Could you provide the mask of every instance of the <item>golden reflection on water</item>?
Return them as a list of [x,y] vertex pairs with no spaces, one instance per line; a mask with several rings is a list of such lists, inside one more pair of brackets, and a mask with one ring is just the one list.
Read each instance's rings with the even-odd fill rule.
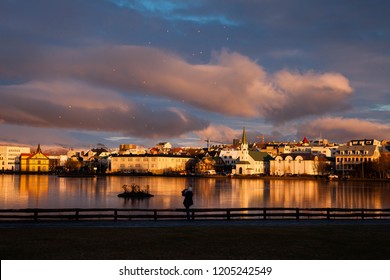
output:
[[[0,175],[0,208],[72,208],[76,207],[85,208],[162,208],[183,208],[181,190],[189,186],[194,188],[194,208],[236,208],[259,207],[291,207],[312,208],[335,207],[344,208],[390,208],[390,183],[346,182],[331,182],[311,180],[243,179],[217,178],[152,177],[111,176],[92,178],[59,178],[55,176],[37,175]],[[149,184],[150,192],[155,195],[153,198],[141,200],[127,200],[116,197],[122,190],[121,185],[133,183],[139,184],[143,189]]]

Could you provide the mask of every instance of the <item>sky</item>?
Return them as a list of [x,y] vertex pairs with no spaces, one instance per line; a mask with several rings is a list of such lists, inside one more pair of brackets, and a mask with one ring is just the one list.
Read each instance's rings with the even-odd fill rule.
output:
[[159,142],[169,142],[174,146],[205,146],[207,138],[211,144],[230,143],[240,137],[245,126],[250,141],[299,141],[305,137],[309,139],[324,138],[340,143],[359,138],[390,139],[390,16],[390,2],[386,0],[257,0],[212,0],[208,1],[140,0],[0,0],[0,143],[27,145],[60,146],[66,148],[89,147],[101,143],[109,147],[118,147],[122,142],[152,147]]

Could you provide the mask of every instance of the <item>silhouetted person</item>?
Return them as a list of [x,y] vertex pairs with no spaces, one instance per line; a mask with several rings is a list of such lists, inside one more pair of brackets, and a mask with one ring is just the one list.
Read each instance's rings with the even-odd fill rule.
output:
[[183,206],[184,205],[186,209],[186,214],[187,220],[190,220],[190,209],[189,209],[193,204],[193,194],[192,187],[188,187],[188,189],[184,189],[182,192],[182,196],[184,196]]

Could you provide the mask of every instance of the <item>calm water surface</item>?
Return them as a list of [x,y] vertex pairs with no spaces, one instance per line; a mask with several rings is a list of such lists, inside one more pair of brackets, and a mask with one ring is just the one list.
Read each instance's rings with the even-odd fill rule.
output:
[[[39,175],[0,175],[0,208],[4,209],[11,208],[112,208],[183,208],[181,190],[190,185],[194,188],[194,204],[195,208],[262,207],[306,207],[310,208],[319,207],[361,208],[390,208],[390,182],[332,182],[309,180],[243,179],[217,178],[143,177],[125,176],[121,177],[112,176],[92,178],[59,178],[55,176]],[[133,183],[139,184],[142,188],[149,184],[151,193],[156,196],[142,200],[126,200],[117,196],[122,190],[121,185]]]

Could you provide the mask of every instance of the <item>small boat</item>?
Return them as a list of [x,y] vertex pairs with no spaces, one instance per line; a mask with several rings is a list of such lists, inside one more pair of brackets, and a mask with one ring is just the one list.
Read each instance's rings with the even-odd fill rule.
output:
[[155,195],[150,194],[149,191],[149,186],[146,187],[146,189],[141,189],[139,185],[133,184],[131,186],[127,185],[123,185],[122,187],[124,190],[124,192],[119,194],[118,193],[118,197],[129,198],[140,199],[153,197]]
[[337,180],[339,179],[338,175],[329,175],[328,178],[330,181]]

